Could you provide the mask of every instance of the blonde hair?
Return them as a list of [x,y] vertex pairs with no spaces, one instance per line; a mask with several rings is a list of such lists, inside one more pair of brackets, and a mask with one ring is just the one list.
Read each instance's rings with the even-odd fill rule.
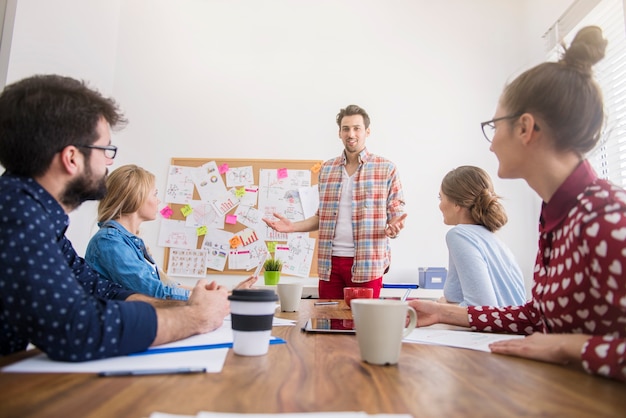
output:
[[114,170],[108,177],[106,182],[107,190],[106,196],[99,202],[98,211],[98,221],[102,222],[119,219],[122,215],[136,212],[146,200],[154,187],[155,181],[155,176],[146,170],[136,165],[131,165],[122,166]]
[[451,201],[455,204],[468,209],[472,220],[477,224],[486,227],[489,231],[494,232],[504,226],[508,220],[506,213],[503,207],[499,202],[499,198],[495,193],[491,179],[487,173],[481,168],[473,166],[460,166],[446,174],[442,181],[441,188],[442,193]]

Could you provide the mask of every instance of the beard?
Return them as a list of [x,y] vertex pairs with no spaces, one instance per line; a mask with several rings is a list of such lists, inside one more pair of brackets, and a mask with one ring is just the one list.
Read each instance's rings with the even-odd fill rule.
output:
[[106,194],[107,190],[106,185],[106,181],[108,170],[104,173],[106,174],[100,178],[94,179],[90,166],[86,165],[83,173],[77,178],[68,183],[64,191],[61,196],[61,201],[63,205],[72,209],[76,209],[82,203],[89,200],[101,200]]

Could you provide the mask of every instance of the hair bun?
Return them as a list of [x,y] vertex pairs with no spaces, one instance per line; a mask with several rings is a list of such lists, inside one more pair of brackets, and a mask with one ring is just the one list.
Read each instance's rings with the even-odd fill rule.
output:
[[602,29],[597,26],[588,26],[583,28],[576,34],[569,48],[564,48],[565,52],[561,60],[564,64],[575,68],[586,74],[591,75],[591,67],[605,57],[605,52],[608,41],[603,36]]

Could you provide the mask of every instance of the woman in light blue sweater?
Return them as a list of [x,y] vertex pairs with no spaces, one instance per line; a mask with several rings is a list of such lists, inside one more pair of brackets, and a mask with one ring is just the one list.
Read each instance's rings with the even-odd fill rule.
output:
[[473,166],[461,166],[449,172],[443,179],[439,195],[441,211],[446,225],[455,225],[446,235],[446,241],[449,253],[449,264],[442,302],[454,303],[464,306],[498,306],[521,305],[526,301],[524,283],[522,273],[512,253],[494,233],[507,223],[507,216],[494,191],[490,177],[484,170]]

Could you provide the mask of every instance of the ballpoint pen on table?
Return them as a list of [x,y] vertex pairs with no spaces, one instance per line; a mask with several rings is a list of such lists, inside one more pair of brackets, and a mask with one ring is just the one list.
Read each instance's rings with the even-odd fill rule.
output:
[[419,284],[409,283],[384,283],[383,286],[384,288],[401,289],[407,289],[403,296],[399,299],[402,301],[406,301],[412,289],[416,289],[419,288]]
[[335,301],[329,301],[327,302],[315,302],[314,304],[315,306],[324,305],[335,305],[339,303]]
[[202,373],[206,373],[206,368],[173,368],[169,369],[154,369],[134,370],[112,371],[105,371],[98,373],[98,376],[103,377],[110,377],[133,376],[158,375],[161,374],[181,374]]

